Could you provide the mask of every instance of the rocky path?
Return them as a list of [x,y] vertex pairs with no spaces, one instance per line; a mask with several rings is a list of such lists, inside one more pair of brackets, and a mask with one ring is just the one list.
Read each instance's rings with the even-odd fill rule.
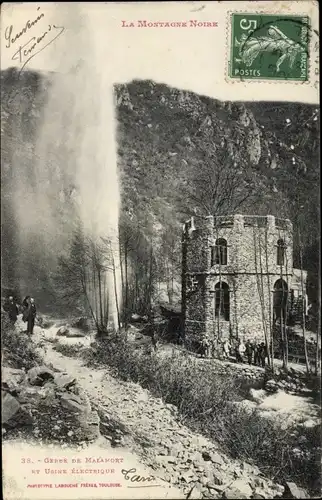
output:
[[181,491],[181,497],[198,498],[272,498],[282,495],[283,488],[265,479],[256,466],[242,462],[235,461],[224,455],[215,444],[201,436],[196,434],[181,424],[174,406],[165,404],[162,400],[152,397],[148,392],[136,384],[121,381],[113,377],[108,369],[96,369],[85,367],[81,359],[67,357],[54,350],[52,343],[46,341],[46,337],[53,334],[36,327],[33,342],[41,346],[45,364],[50,364],[57,369],[74,377],[90,399],[93,408],[97,409],[101,420],[100,425],[101,434],[110,439],[110,423],[114,422],[120,437],[120,443],[124,449],[129,450],[137,457],[134,461],[140,460],[148,470],[152,470],[155,477],[175,488],[175,492]]

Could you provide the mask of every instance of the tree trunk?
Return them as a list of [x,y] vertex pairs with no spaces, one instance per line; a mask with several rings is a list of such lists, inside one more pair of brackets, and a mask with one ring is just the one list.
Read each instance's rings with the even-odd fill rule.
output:
[[150,316],[152,309],[152,302],[153,282],[153,253],[152,238],[151,240],[150,258],[149,267],[149,279],[148,298],[148,304],[149,310],[148,314],[150,318]]
[[[215,344],[216,348],[218,348],[220,337],[220,319],[221,315],[222,295],[222,285],[221,264],[221,253],[220,246],[218,251],[219,257],[219,305],[217,317],[217,329],[218,329],[217,333],[217,337],[215,340]],[[218,231],[218,227],[216,227],[216,242],[219,238]],[[215,245],[215,258],[216,260],[217,252],[217,248]],[[216,296],[216,291],[215,294],[215,308],[217,299]]]
[[268,348],[268,352],[270,352],[270,359],[269,357],[270,364],[270,368],[274,374],[274,328],[273,321],[272,306],[271,285],[269,272],[268,253],[268,240],[267,227],[266,225],[265,236],[265,259],[267,278],[268,293],[269,307],[268,311],[269,313],[269,324],[270,344]]
[[[121,280],[122,298],[124,304],[125,295],[125,291],[124,274],[123,268],[122,253],[122,248],[121,241],[119,238],[119,246],[120,264],[120,270]],[[122,320],[124,323],[125,328],[127,327],[126,314],[125,315],[123,314]]]
[[267,330],[266,312],[265,307],[265,295],[264,291],[263,274],[262,256],[261,243],[260,230],[259,233],[259,239],[258,237],[259,245],[259,251],[260,273],[260,282],[262,306],[262,311],[263,325],[265,340],[266,347],[268,360],[268,364],[271,368],[271,360]]
[[90,262],[91,264],[90,270],[91,274],[92,274],[89,287],[91,287],[90,288],[89,292],[93,302],[93,311],[95,312],[97,325],[98,323],[99,325],[99,312],[97,296],[98,292],[98,289],[96,281],[96,271],[95,266],[93,262],[93,256]]
[[[261,245],[260,236],[258,237],[259,247],[259,256],[260,262],[258,267],[257,251],[256,226],[254,226],[253,231],[254,256],[254,260],[256,277],[257,288],[260,301],[261,313],[263,329],[264,333],[265,343],[267,350],[268,356],[268,360],[270,360],[269,349],[267,335],[266,323],[265,312],[265,301],[263,285],[263,279],[262,275],[263,271],[262,269],[261,254]],[[257,271],[259,266],[259,272]]]
[[127,246],[129,242],[125,241],[124,248],[124,254],[125,274],[125,315],[124,313],[125,321],[126,326],[128,322],[129,313],[128,308],[128,290],[129,286],[128,281],[128,250]]
[[120,331],[120,320],[119,307],[117,291],[116,274],[114,257],[112,252],[111,250],[112,262],[113,275],[114,287],[115,300],[117,316],[118,324],[118,328]]
[[283,359],[283,367],[286,371],[288,367],[288,348],[286,336],[286,330],[285,326],[286,320],[285,315],[284,302],[285,298],[284,296],[285,290],[284,292],[283,277],[283,272],[282,265],[280,265],[280,275],[282,290],[282,297],[280,311],[280,315],[281,335],[282,339]]
[[99,307],[100,319],[100,323],[103,330],[104,325],[103,314],[103,302],[102,293],[101,274],[101,269],[99,268],[97,269],[98,273],[98,282],[99,300]]
[[86,281],[86,277],[84,273],[82,280],[81,278],[81,280],[83,291],[84,296],[89,308],[90,312],[95,324],[97,332],[99,330],[99,326],[97,320],[97,318],[93,310],[93,308],[89,299],[87,290]]
[[[320,357],[319,348],[320,330],[320,314],[318,314],[318,321],[316,335],[316,344],[315,369],[315,373],[317,376],[319,371],[320,365]],[[319,304],[320,306],[320,302],[319,300]],[[319,309],[320,311],[320,308]]]
[[303,344],[305,357],[306,369],[308,374],[310,371],[310,369],[307,351],[306,338],[305,333],[306,335],[306,323],[305,312],[305,308],[306,290],[304,290],[303,275],[303,250],[301,245],[300,250],[300,262],[301,278],[301,282],[302,304],[302,324],[303,340]]

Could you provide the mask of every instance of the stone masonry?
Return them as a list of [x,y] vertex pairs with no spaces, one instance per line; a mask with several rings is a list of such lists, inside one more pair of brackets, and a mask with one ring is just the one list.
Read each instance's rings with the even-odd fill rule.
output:
[[[273,308],[284,293],[289,299],[293,281],[293,249],[292,226],[290,220],[271,217],[234,215],[218,217],[194,217],[184,224],[182,243],[183,248],[182,289],[182,306],[185,335],[186,339],[197,339],[206,332],[213,339],[234,338],[250,339],[264,341],[266,332],[268,340],[277,309]],[[225,255],[217,255],[223,250]]]

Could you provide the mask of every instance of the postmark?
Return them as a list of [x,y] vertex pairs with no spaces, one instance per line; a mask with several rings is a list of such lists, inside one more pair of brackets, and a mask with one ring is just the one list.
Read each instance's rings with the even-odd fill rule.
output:
[[230,44],[230,58],[228,72],[230,79],[265,80],[290,81],[307,82],[309,78],[309,65],[310,21],[308,16],[294,16],[247,13],[233,13],[230,18],[231,39]]

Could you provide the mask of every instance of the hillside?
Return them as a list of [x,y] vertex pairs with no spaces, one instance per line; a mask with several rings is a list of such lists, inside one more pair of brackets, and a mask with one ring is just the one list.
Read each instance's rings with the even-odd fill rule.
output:
[[[295,259],[297,264],[299,232],[304,243],[306,267],[310,266],[314,275],[318,260],[317,249],[319,238],[319,185],[318,110],[314,106],[297,103],[257,103],[223,102],[149,81],[133,81],[128,84],[115,86],[118,123],[118,159],[122,198],[121,235],[135,234],[137,243],[128,247],[133,268],[140,268],[140,275],[144,274],[148,265],[147,254],[152,243],[155,282],[165,284],[170,300],[180,276],[181,229],[183,221],[193,214],[244,212],[250,214],[270,214],[291,219],[294,225]],[[21,248],[16,228],[17,216],[13,201],[18,180],[25,178],[30,183],[42,182],[35,174],[34,161],[36,139],[42,122],[42,115],[52,75],[43,75],[27,71],[18,81],[14,68],[1,72],[2,121],[1,132],[2,192],[3,284],[25,289],[27,282],[29,287],[49,292],[46,301],[54,299],[55,291],[51,282],[51,274],[55,272],[54,260],[43,247],[40,239],[37,246],[33,240],[26,248]],[[72,181],[64,177],[64,146],[53,139],[53,175],[51,181],[55,188],[52,200],[60,234],[53,243],[52,252],[57,254],[57,240],[64,249],[71,236],[74,218]],[[317,278],[310,279],[315,287]]]

